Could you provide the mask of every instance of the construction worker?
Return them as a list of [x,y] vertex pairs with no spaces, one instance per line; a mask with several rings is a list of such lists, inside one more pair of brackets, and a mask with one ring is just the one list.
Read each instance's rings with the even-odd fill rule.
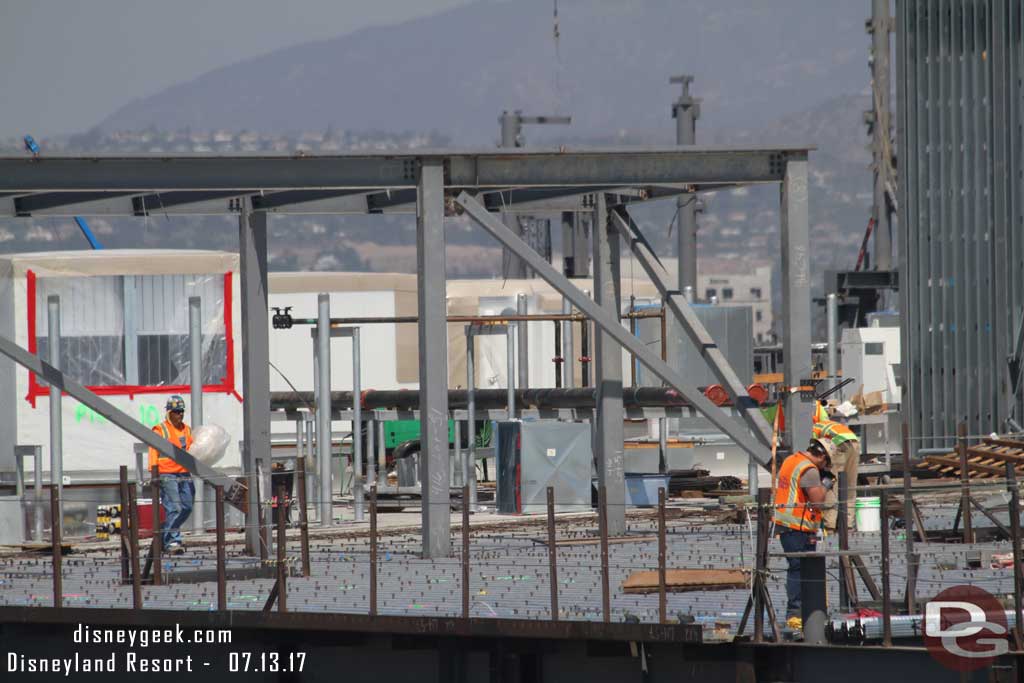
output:
[[[836,448],[832,469],[836,476],[841,472],[846,472],[846,479],[850,492],[855,491],[860,461],[861,448],[858,436],[846,425],[830,419],[827,409],[822,402],[816,402],[812,432],[814,437],[830,439]],[[824,527],[829,531],[835,531],[838,518],[838,491],[836,487],[829,490],[826,497],[826,506],[823,512]],[[855,529],[855,511],[848,499],[846,513],[848,529]],[[848,498],[855,498],[855,493],[848,493]]]
[[[184,547],[181,541],[180,528],[190,515],[193,507],[195,488],[188,470],[173,459],[163,456],[155,449],[149,448],[150,470],[156,464],[160,478],[160,500],[166,512],[166,518],[162,526],[162,535],[163,547],[173,554],[184,554]],[[153,427],[153,431],[182,449],[189,450],[193,443],[191,428],[184,422],[185,402],[180,395],[172,395],[166,402],[166,421]]]
[[[788,553],[812,551],[816,548],[817,533],[821,526],[822,507],[825,502],[827,482],[823,482],[823,473],[827,473],[835,447],[829,439],[814,438],[806,451],[794,453],[785,459],[780,469],[773,507],[773,516],[783,550]],[[787,594],[787,626],[799,630],[802,626],[801,615],[801,563],[799,558],[787,558],[788,564],[786,588]]]

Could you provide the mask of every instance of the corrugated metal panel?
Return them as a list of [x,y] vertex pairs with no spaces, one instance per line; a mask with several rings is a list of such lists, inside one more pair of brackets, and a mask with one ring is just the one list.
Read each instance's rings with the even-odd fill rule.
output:
[[1020,80],[1024,69],[1024,11],[1017,0],[896,0],[899,173],[901,246],[900,255],[905,410],[914,436],[923,438],[923,446],[948,445],[958,422],[966,422],[972,434],[1001,430],[1009,412],[1007,358],[1024,302],[1024,237],[1021,116],[1024,93]]

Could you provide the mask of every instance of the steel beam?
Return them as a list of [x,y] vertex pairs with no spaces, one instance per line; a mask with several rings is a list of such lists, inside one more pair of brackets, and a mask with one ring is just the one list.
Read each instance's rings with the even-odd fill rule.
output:
[[447,326],[444,207],[444,166],[440,159],[424,160],[418,172],[417,233],[417,278],[421,431],[422,530],[423,556],[428,558],[447,557],[451,555],[449,482],[450,470],[448,439],[447,382]]
[[80,192],[39,193],[13,199],[13,211],[16,216],[48,215],[59,216],[72,216],[84,214],[95,215],[130,215],[132,211],[131,193],[90,191],[91,192]]
[[764,447],[758,449],[759,453],[749,453],[756,459],[771,444],[771,429],[761,413],[757,404],[749,395],[745,387],[712,337],[684,297],[680,292],[669,290],[662,275],[657,269],[653,260],[654,253],[638,239],[639,231],[623,207],[612,212],[613,222],[619,232],[629,243],[632,252],[694,345],[718,380],[729,394],[730,398],[749,428],[761,441]]
[[[809,245],[807,159],[789,159],[786,165],[785,177],[781,190],[781,226],[782,252],[784,380],[787,387],[795,388],[802,385],[802,380],[811,378],[810,250]],[[799,392],[786,393],[785,407],[787,444],[794,450],[804,447],[809,441],[811,434],[813,406],[809,400],[802,399]]]
[[586,316],[596,323],[668,385],[677,390],[685,400],[743,449],[751,453],[760,452],[759,462],[763,465],[769,465],[769,456],[766,450],[759,450],[757,442],[743,425],[728,416],[694,387],[690,386],[681,375],[648,349],[645,344],[624,328],[616,315],[610,315],[576,287],[508,229],[467,193],[463,192],[455,200],[470,217],[501,243],[527,256],[531,267],[558,292],[568,299]]
[[0,157],[0,192],[20,193],[86,191],[153,193],[174,190],[263,190],[373,188],[415,188],[420,164],[445,166],[448,187],[479,188],[661,185],[675,184],[779,182],[782,178],[788,154],[806,155],[807,147],[793,146],[746,148],[693,146],[685,148],[614,148],[580,149],[550,148],[423,151],[405,154],[390,152],[298,157],[209,156],[69,157]]
[[[269,337],[267,267],[267,214],[263,212],[251,212],[245,200],[239,219],[239,231],[241,314],[243,339],[242,354],[242,370],[245,395],[243,405],[243,447],[242,460],[243,474],[247,476],[251,492],[255,492],[256,462],[263,462],[268,468],[271,461],[269,401]],[[249,496],[246,514],[246,552],[255,555],[259,550],[258,501],[254,493]]]
[[[595,383],[597,394],[595,455],[597,464],[598,485],[605,491],[607,510],[607,533],[614,536],[625,534],[624,429],[623,424],[622,347],[607,330],[599,330],[595,337]],[[594,228],[592,232],[592,246],[594,270],[594,302],[601,307],[607,316],[617,321],[620,315],[620,235],[610,224],[605,197],[600,192],[596,197],[594,213]]]

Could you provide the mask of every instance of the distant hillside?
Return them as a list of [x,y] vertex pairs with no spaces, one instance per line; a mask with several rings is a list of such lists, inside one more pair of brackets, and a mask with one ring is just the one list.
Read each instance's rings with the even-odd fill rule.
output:
[[694,92],[704,99],[701,130],[756,129],[791,112],[808,109],[830,98],[865,89],[867,82],[865,20],[868,3],[799,0],[560,0],[560,61],[555,55],[550,0],[508,0],[480,2],[398,25],[366,29],[334,39],[295,46],[209,72],[203,76],[123,106],[100,124],[101,131],[146,129],[247,130],[274,132],[323,130],[331,126],[356,130],[435,131],[451,137],[455,145],[490,144],[497,138],[497,117],[502,109],[573,114],[573,126],[526,131],[531,141],[572,137],[637,135],[667,142],[674,133],[669,107],[679,88],[668,84],[668,76],[686,71],[697,76]]

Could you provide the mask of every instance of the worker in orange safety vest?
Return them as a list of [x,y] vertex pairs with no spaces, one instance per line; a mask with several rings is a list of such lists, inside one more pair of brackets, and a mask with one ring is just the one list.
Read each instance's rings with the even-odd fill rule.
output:
[[[856,497],[856,486],[861,453],[860,439],[847,425],[831,419],[823,402],[816,402],[812,431],[815,438],[829,439],[835,447],[832,469],[837,478],[840,472],[845,472],[848,487],[846,513],[848,528],[853,531],[855,524],[855,511],[852,502]],[[824,527],[831,532],[836,529],[838,518],[838,486],[828,490],[823,517]]]
[[[829,439],[816,438],[811,440],[808,450],[795,453],[785,459],[779,472],[773,507],[773,518],[784,552],[791,553],[812,551],[816,549],[817,533],[821,526],[823,508],[829,481],[823,474],[827,474],[835,448]],[[787,624],[794,629],[801,628],[800,617],[801,564],[799,558],[787,558]]]
[[[160,502],[166,512],[166,518],[162,526],[163,536],[163,547],[173,554],[184,554],[184,547],[181,540],[180,528],[192,512],[195,494],[195,488],[188,470],[176,461],[160,454],[156,449],[149,448],[149,460],[150,470],[156,464],[160,478]],[[192,447],[193,443],[191,428],[184,422],[185,402],[181,396],[173,395],[166,402],[166,420],[153,427],[153,431],[159,434],[165,439],[187,451]]]

